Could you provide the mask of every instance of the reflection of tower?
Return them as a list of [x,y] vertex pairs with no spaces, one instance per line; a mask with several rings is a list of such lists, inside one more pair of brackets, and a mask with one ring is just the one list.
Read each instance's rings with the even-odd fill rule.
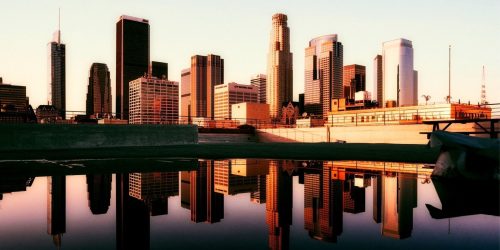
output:
[[402,239],[412,236],[411,235],[413,224],[413,208],[415,208],[417,204],[417,189],[416,191],[417,184],[416,175],[400,173],[395,176],[384,175],[382,178],[382,202],[383,206],[382,217],[382,235]]
[[258,176],[257,177],[256,190],[252,192],[251,192],[250,196],[251,202],[255,203],[260,204],[266,203],[266,175],[260,175]]
[[116,224],[117,230],[116,235],[117,245],[117,249],[149,249],[150,228],[149,211],[148,206],[143,202],[129,196],[129,174],[116,174]]
[[179,173],[177,172],[155,172],[151,173],[133,173],[129,174],[129,180],[130,184],[129,189],[129,196],[133,197],[146,203],[152,216],[168,214],[168,197],[171,196],[178,195],[179,185],[178,187]]
[[49,235],[52,235],[54,243],[57,247],[61,247],[61,239],[62,235],[66,230],[66,205],[65,207],[66,199],[66,181],[65,176],[52,176],[47,178],[48,189],[47,196],[47,231]]
[[269,241],[269,249],[289,249],[289,236],[290,226],[292,223],[292,200],[293,194],[291,173],[284,170],[284,161],[270,161],[269,168],[269,174],[267,175],[266,186],[266,196],[267,200],[266,207],[266,221],[268,225]]
[[3,194],[5,193],[18,192],[26,191],[26,187],[31,187],[35,178],[36,177],[27,177],[17,176],[19,177],[11,176],[0,176],[0,200],[4,199],[3,198]]
[[342,233],[343,221],[343,181],[336,178],[331,168],[320,164],[316,169],[313,168],[304,174],[304,228],[309,231],[309,236],[318,240],[333,242],[337,242],[337,236]]
[[244,193],[254,191],[256,186],[257,180],[257,176],[245,176],[232,174],[233,170],[233,166],[237,168],[241,164],[250,165],[244,160],[221,160],[217,161],[214,161],[214,187],[216,192],[226,195],[234,195],[240,193]]
[[351,174],[345,182],[344,185],[344,194],[343,192],[344,200],[344,212],[353,213],[351,214],[361,213],[365,211],[365,188],[358,187],[354,185],[354,176]]
[[382,195],[382,176],[380,175],[376,175],[375,177],[374,175],[373,188],[373,219],[377,224],[381,222],[381,213],[382,207],[381,209],[382,201],[381,199]]
[[180,189],[181,193],[181,207],[183,208],[190,209],[190,171],[181,171],[180,175],[181,181],[181,185]]
[[111,186],[112,178],[110,174],[99,174],[95,175],[86,175],[87,182],[88,200],[88,204],[92,214],[106,214],[110,205],[111,191]]
[[190,172],[190,200],[191,220],[194,222],[203,222],[216,223],[223,219],[224,207],[224,198],[222,194],[214,192],[214,172],[213,161],[200,161],[198,169]]

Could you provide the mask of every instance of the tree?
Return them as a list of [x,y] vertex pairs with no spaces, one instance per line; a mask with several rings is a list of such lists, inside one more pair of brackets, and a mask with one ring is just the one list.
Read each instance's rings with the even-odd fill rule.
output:
[[425,100],[426,101],[425,105],[427,105],[428,101],[432,98],[431,97],[430,95],[422,95],[422,96]]

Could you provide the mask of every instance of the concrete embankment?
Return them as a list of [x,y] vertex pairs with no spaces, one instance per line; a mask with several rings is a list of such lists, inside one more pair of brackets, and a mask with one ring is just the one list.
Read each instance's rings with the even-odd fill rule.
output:
[[[428,140],[426,134],[420,134],[420,132],[432,132],[432,126],[423,124],[411,124],[407,125],[375,125],[353,126],[338,126],[330,127],[330,141],[342,140],[348,143],[379,143],[402,144],[427,144]],[[290,128],[268,129],[259,129],[257,132],[258,138],[260,142],[328,142],[328,132],[326,127],[316,127],[314,128]],[[448,132],[480,131],[474,123],[468,124],[454,124],[447,129]]]
[[123,147],[146,146],[162,146],[176,144],[196,143],[198,139],[197,127],[192,125],[167,126],[155,125],[62,125],[48,124],[44,125],[38,124],[0,124],[0,152],[17,151],[27,152],[34,150],[55,150],[78,149],[90,149]]

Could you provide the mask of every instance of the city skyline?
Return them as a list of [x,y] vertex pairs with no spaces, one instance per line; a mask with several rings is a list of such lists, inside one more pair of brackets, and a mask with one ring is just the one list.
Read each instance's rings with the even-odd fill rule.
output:
[[[146,8],[127,1],[119,5],[107,3],[98,10],[92,20],[81,17],[82,9],[95,8],[96,3],[91,2],[83,6],[77,3],[63,5],[54,1],[47,4],[33,3],[36,11],[22,8],[27,1],[8,3],[1,7],[10,10],[1,18],[4,23],[8,20],[17,24],[13,27],[6,27],[5,32],[10,36],[0,43],[0,54],[9,60],[0,61],[0,77],[11,84],[27,86],[27,94],[33,107],[45,103],[46,81],[46,44],[57,25],[57,9],[61,6],[61,23],[62,41],[67,47],[66,71],[67,110],[85,110],[85,95],[88,66],[97,61],[108,64],[111,72],[115,72],[116,66],[113,60],[115,24],[120,15],[133,15],[151,20],[151,57],[169,64],[170,80],[180,81],[180,70],[189,66],[189,57],[195,54],[216,53],[226,60],[226,82],[233,81],[248,84],[252,75],[266,72],[266,63],[269,23],[274,13],[281,12],[287,15],[290,29],[291,51],[294,55],[294,100],[304,89],[304,69],[302,52],[311,38],[324,34],[337,33],[344,46],[344,65],[359,64],[367,66],[367,90],[373,90],[372,61],[375,55],[381,54],[383,42],[403,37],[412,41],[414,46],[415,68],[419,70],[419,94],[432,95],[430,102],[443,102],[448,90],[448,45],[452,45],[452,68],[451,91],[452,101],[458,101],[476,103],[480,101],[481,73],[482,65],[486,66],[486,89],[489,103],[500,102],[500,97],[494,94],[499,91],[500,64],[491,53],[491,41],[498,41],[498,24],[491,21],[500,4],[493,1],[477,4],[465,2],[454,2],[452,7],[443,2],[433,4],[429,2],[401,5],[384,2],[374,9],[367,3],[356,20],[341,12],[355,9],[354,3],[343,3],[335,6],[338,12],[335,19],[326,13],[333,4],[326,2],[324,10],[314,10],[300,1],[281,3],[231,3],[227,6],[235,10],[221,18],[205,19],[205,14],[192,20],[182,14],[187,10],[197,13],[204,9],[204,2],[193,8],[191,2],[154,4]],[[202,45],[193,38],[207,35],[208,31],[203,29],[203,25],[221,26],[221,30],[207,36]],[[336,24],[316,27],[310,23],[320,22]],[[33,20],[40,20],[35,31],[30,24]],[[226,1],[217,1],[209,9],[223,5]],[[402,14],[403,10],[412,7],[412,14]],[[112,87],[116,86],[116,76],[111,74]],[[196,31],[191,34],[181,31],[186,29]],[[370,11],[377,12],[378,20]],[[235,22],[224,22],[229,17]],[[97,39],[87,39],[92,34]],[[191,27],[204,23],[198,28]],[[424,102],[419,95],[419,103]],[[113,102],[113,111],[117,105]]]

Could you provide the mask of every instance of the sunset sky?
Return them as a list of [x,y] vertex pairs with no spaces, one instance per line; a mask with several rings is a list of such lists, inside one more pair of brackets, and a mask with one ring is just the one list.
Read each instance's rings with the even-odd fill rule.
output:
[[62,41],[66,44],[67,110],[84,112],[89,70],[93,62],[107,63],[111,73],[113,104],[114,109],[116,23],[120,15],[128,15],[150,19],[151,59],[169,63],[169,80],[180,81],[181,70],[189,67],[191,55],[221,54],[225,61],[225,82],[249,83],[251,74],[266,73],[268,46],[272,15],[277,12],[287,13],[291,36],[291,48],[294,58],[294,98],[304,91],[304,50],[312,38],[328,34],[337,34],[344,47],[344,65],[359,64],[367,66],[367,90],[373,91],[373,58],[382,51],[382,42],[398,38],[405,38],[413,41],[415,69],[419,71],[419,97],[424,94],[431,95],[431,102],[443,102],[448,90],[448,45],[452,44],[452,100],[457,101],[477,103],[480,97],[482,66],[486,67],[486,80],[487,98],[490,103],[500,103],[500,0],[449,0],[398,1],[392,0],[370,1],[294,0],[265,0],[243,1],[228,0],[194,1],[147,0],[143,1],[121,0],[100,1],[96,0],[77,1],[47,0],[18,0],[0,2],[0,25],[2,33],[0,41],[0,75],[5,83],[27,86],[27,93],[34,108],[47,101],[47,45],[57,27],[58,8],[61,8],[61,23]]

